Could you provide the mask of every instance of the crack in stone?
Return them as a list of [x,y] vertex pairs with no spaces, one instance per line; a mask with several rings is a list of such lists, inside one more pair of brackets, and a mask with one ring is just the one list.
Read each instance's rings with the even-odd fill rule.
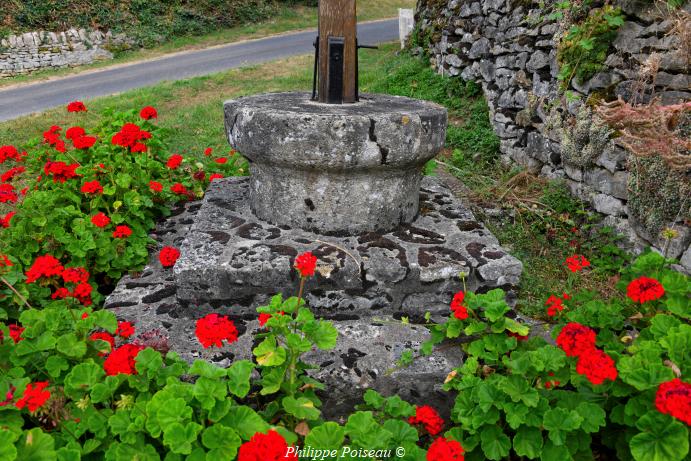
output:
[[378,141],[375,131],[376,121],[370,117],[369,139],[376,144],[379,149],[381,156],[381,164],[385,166],[388,162],[389,149],[381,145]]

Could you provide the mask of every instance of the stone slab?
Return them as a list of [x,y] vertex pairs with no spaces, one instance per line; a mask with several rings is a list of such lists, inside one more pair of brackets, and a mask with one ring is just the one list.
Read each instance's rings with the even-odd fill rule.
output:
[[463,288],[459,273],[466,273],[465,285],[468,290],[483,291],[498,287],[511,291],[518,284],[523,264],[501,247],[496,239],[446,187],[433,177],[424,177],[420,193],[420,213],[412,223],[389,233],[364,233],[357,236],[326,236],[299,229],[274,226],[255,217],[248,204],[249,182],[246,178],[231,178],[213,182],[180,248],[182,254],[174,269],[174,281],[181,308],[194,310],[203,305],[233,306],[236,313],[249,314],[278,292],[288,296],[295,295],[298,281],[293,265],[296,255],[311,250],[319,260],[316,276],[308,280],[305,291],[307,300],[320,316],[333,319],[353,319],[382,315],[421,319],[428,310],[434,315],[448,315],[449,303],[455,292]]

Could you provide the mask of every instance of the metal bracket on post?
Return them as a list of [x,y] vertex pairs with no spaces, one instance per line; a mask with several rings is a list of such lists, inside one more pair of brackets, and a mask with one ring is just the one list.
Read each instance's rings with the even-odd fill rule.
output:
[[343,104],[344,73],[345,37],[336,37],[330,36],[327,41],[328,45],[327,89],[327,103],[332,104]]

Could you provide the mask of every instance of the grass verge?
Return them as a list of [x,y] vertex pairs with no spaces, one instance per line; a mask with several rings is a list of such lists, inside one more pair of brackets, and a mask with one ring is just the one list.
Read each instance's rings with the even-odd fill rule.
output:
[[[277,11],[272,19],[256,23],[250,23],[231,28],[212,31],[205,35],[177,37],[160,45],[150,48],[118,52],[113,60],[101,61],[75,68],[49,69],[25,75],[0,80],[0,88],[18,84],[27,83],[75,74],[91,70],[160,57],[171,53],[198,49],[227,44],[244,40],[253,39],[299,30],[317,27],[317,11],[316,7],[277,5]],[[357,0],[358,21],[368,21],[394,17],[398,16],[398,8],[415,8],[415,0]]]
[[[396,53],[396,44],[382,46],[379,51],[363,50],[361,54],[361,91],[401,95],[434,101],[448,107],[450,118],[446,148],[439,161],[464,184],[463,193],[478,215],[498,238],[525,266],[518,307],[524,314],[539,317],[544,315],[544,300],[568,283],[568,275],[563,265],[565,257],[577,252],[585,254],[596,269],[584,281],[591,290],[605,296],[612,294],[613,277],[625,256],[615,247],[613,235],[600,231],[593,237],[589,231],[598,221],[557,182],[551,183],[518,170],[504,167],[497,161],[499,143],[489,121],[487,105],[478,85],[436,75],[423,60]],[[311,89],[311,56],[304,56],[176,82],[167,82],[115,96],[96,99],[87,104],[96,113],[107,108],[122,110],[152,105],[159,109],[159,125],[170,131],[171,146],[180,153],[199,156],[207,146],[219,150],[229,149],[224,131],[222,104],[224,100],[255,93]],[[23,145],[52,125],[67,126],[76,122],[73,114],[68,115],[63,107],[0,124],[0,144]],[[88,130],[100,120],[91,114],[78,121]]]

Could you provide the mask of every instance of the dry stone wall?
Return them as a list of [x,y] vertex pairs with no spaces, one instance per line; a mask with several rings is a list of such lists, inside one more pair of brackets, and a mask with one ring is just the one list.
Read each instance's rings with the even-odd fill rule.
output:
[[[592,205],[597,211],[606,215],[604,222],[625,236],[630,249],[638,251],[650,246],[660,249],[666,245],[658,233],[651,233],[629,210],[632,180],[629,154],[610,139],[610,131],[591,116],[587,108],[589,98],[606,96],[613,99],[619,96],[625,99],[659,97],[665,105],[691,100],[691,78],[688,58],[678,37],[669,33],[675,24],[648,3],[620,2],[627,21],[619,30],[605,62],[605,69],[584,83],[572,82],[568,91],[560,91],[559,70],[556,41],[563,31],[560,24],[535,2],[515,0],[419,0],[416,11],[416,34],[426,46],[414,48],[414,52],[428,55],[439,73],[481,83],[489,105],[492,124],[501,141],[501,153],[503,161],[516,163],[548,178],[563,179],[574,194]],[[691,270],[691,232],[685,223],[691,203],[686,203],[676,221],[664,223],[680,232],[667,250],[670,257],[679,258],[687,271]],[[647,63],[653,52],[659,67],[654,83],[642,86],[638,78],[640,66]],[[691,12],[691,3],[687,3],[681,10]],[[566,128],[563,121],[569,117],[572,123]]]
[[104,33],[98,30],[71,29],[64,32],[29,32],[18,35],[10,35],[0,40],[0,78],[8,77],[30,73],[39,69],[58,68],[88,64],[95,61],[112,59],[113,55],[110,50],[117,48],[128,48],[134,43],[122,34],[114,35],[109,32]]

